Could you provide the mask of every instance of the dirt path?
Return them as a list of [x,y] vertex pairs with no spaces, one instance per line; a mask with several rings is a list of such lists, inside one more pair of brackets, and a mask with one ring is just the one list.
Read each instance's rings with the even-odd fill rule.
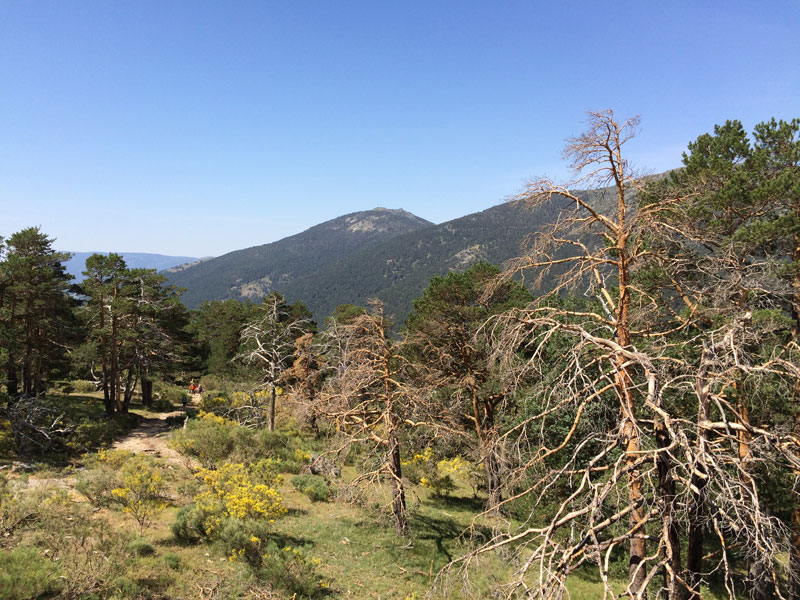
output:
[[167,445],[167,437],[172,428],[165,422],[166,418],[173,416],[183,416],[186,412],[182,410],[177,410],[168,413],[164,413],[155,418],[145,418],[136,428],[113,444],[113,448],[126,450],[136,453],[144,453],[163,458],[168,462],[182,464],[186,461],[179,453]]

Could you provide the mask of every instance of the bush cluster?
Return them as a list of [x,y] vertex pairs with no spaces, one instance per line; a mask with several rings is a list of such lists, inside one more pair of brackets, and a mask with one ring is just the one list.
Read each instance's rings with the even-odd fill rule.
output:
[[326,481],[322,476],[309,474],[295,475],[291,480],[293,487],[308,497],[313,502],[327,501],[331,495],[331,489]]
[[474,489],[475,483],[480,477],[480,472],[475,465],[459,456],[448,459],[437,460],[431,447],[427,447],[422,453],[415,454],[411,459],[402,462],[404,476],[411,482],[431,489],[437,497],[445,497],[452,493],[457,487],[455,479],[471,483]]
[[74,380],[69,383],[75,393],[89,393],[93,392],[97,390],[97,386],[94,381],[84,380]]
[[32,598],[38,598],[52,594],[61,590],[60,570],[57,564],[47,558],[36,548],[24,546],[20,546],[8,551],[0,551],[0,598],[8,600],[24,600]]
[[213,413],[205,412],[201,410],[196,418],[190,418],[184,429],[174,431],[170,443],[178,452],[197,459],[204,468],[213,468],[227,462],[254,462],[263,457],[271,458],[278,464],[280,472],[299,473],[310,460],[310,454],[298,448],[298,439],[281,432],[272,432],[265,430],[253,430],[240,426],[236,422]]
[[162,382],[155,382],[153,387],[154,394],[153,409],[158,410],[172,410],[175,405],[180,405],[187,392],[182,387]]
[[325,589],[324,581],[316,572],[316,562],[302,549],[285,548],[280,551],[276,544],[269,540],[271,524],[286,513],[280,496],[274,487],[280,483],[281,477],[277,471],[278,461],[263,458],[248,467],[240,463],[226,463],[215,469],[201,469],[196,475],[205,485],[205,489],[198,494],[193,504],[179,510],[171,527],[174,538],[181,543],[192,544],[204,541],[213,544],[231,561],[244,563],[257,579],[285,592],[288,597],[313,598]]
[[287,546],[280,548],[273,542],[269,542],[262,550],[261,563],[255,571],[257,577],[284,591],[287,597],[306,598],[322,597],[326,593],[327,583],[317,572],[317,567],[320,561],[310,556],[305,548],[298,548]]
[[100,450],[93,459],[95,466],[78,476],[75,487],[95,506],[117,506],[134,518],[141,528],[148,526],[154,517],[168,505],[164,501],[166,484],[161,470],[152,457],[123,450]]

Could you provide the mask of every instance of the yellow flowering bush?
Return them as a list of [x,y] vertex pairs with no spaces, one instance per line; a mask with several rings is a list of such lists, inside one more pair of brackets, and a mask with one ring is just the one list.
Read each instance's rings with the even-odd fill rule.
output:
[[435,456],[431,447],[427,447],[422,453],[415,454],[410,460],[402,461],[404,468],[404,475],[410,480],[422,486],[432,489],[437,496],[445,496],[452,492],[456,489],[455,478],[471,482],[474,476],[476,468],[472,463],[459,456],[449,459],[435,460]]
[[112,489],[111,493],[113,498],[122,506],[124,511],[132,515],[141,528],[148,526],[154,517],[168,505],[164,500],[165,483],[160,469],[154,465],[151,458],[140,455],[134,455],[121,466],[121,483],[119,487]]
[[295,459],[299,462],[304,463],[310,463],[311,459],[311,453],[300,449],[295,449],[294,452]]
[[[265,519],[271,522],[287,513],[280,494],[271,486],[258,480],[269,476],[269,464],[265,461],[260,461],[255,466],[257,474],[252,474],[242,463],[228,463],[216,470],[202,469],[195,475],[210,488],[196,497],[196,507],[206,515],[204,526],[206,535],[212,536],[225,518],[246,519]],[[279,475],[275,474],[271,481],[267,479],[273,486],[279,481]]]
[[107,450],[102,449],[97,451],[97,460],[101,463],[107,465],[115,470],[120,470],[134,455],[134,453],[130,451],[121,449]]

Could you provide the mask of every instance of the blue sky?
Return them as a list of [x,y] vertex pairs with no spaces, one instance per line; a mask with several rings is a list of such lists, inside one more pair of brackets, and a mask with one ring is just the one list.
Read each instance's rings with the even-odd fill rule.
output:
[[570,176],[560,156],[564,138],[581,132],[586,110],[613,108],[620,117],[641,114],[641,134],[629,147],[629,157],[642,169],[657,172],[678,166],[686,143],[728,119],[739,118],[748,129],[765,118],[800,118],[800,2],[598,2],[342,1],[272,2],[262,1],[0,2],[0,236],[36,224],[57,241],[56,248],[80,251],[128,251],[207,256],[274,241],[339,215],[380,206],[402,208],[437,223],[490,207],[519,190],[527,178],[544,174],[563,180]]

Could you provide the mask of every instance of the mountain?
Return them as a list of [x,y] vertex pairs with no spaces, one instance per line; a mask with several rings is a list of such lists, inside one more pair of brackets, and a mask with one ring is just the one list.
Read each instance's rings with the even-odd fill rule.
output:
[[436,225],[401,210],[391,211],[384,209],[354,213],[323,223],[294,236],[269,244],[234,252],[168,273],[169,282],[188,289],[181,298],[188,307],[195,308],[205,300],[231,298],[257,300],[275,289],[291,301],[302,300],[320,321],[341,303],[364,304],[370,298],[380,298],[397,323],[402,323],[411,311],[413,300],[421,295],[432,276],[465,270],[476,261],[487,261],[499,265],[521,254],[525,240],[556,218],[567,203],[563,197],[555,197],[551,203],[534,209],[515,203],[502,203],[486,210]]
[[[199,260],[193,257],[179,256],[170,256],[158,254],[125,252],[120,252],[126,263],[129,268],[138,268],[155,269],[160,271],[183,264]],[[65,262],[66,271],[76,277],[76,283],[83,280],[82,272],[85,268],[85,262],[88,257],[96,253],[94,252],[71,252],[72,256],[70,260]],[[109,252],[95,252],[99,254],[107,255]]]
[[412,310],[413,300],[420,296],[434,275],[444,275],[451,271],[463,271],[476,261],[486,261],[499,265],[521,254],[525,240],[544,225],[553,222],[567,202],[559,197],[550,204],[533,210],[519,203],[504,203],[480,212],[397,236],[352,254],[277,288],[289,300],[300,299],[310,308],[318,319],[330,314],[335,307],[342,303],[364,304],[370,298],[376,297],[382,300],[388,313],[394,316],[396,322],[401,324]]
[[[397,236],[432,226],[432,223],[400,209],[379,208],[348,214],[315,226],[303,232],[272,243],[236,251],[166,273],[169,283],[186,288],[181,300],[190,308],[199,306],[204,300],[233,298],[258,301],[274,289],[284,293],[296,280],[307,279],[317,272],[324,271],[327,266],[343,260],[360,251],[368,252],[369,248]],[[286,295],[291,301],[297,298]]]

